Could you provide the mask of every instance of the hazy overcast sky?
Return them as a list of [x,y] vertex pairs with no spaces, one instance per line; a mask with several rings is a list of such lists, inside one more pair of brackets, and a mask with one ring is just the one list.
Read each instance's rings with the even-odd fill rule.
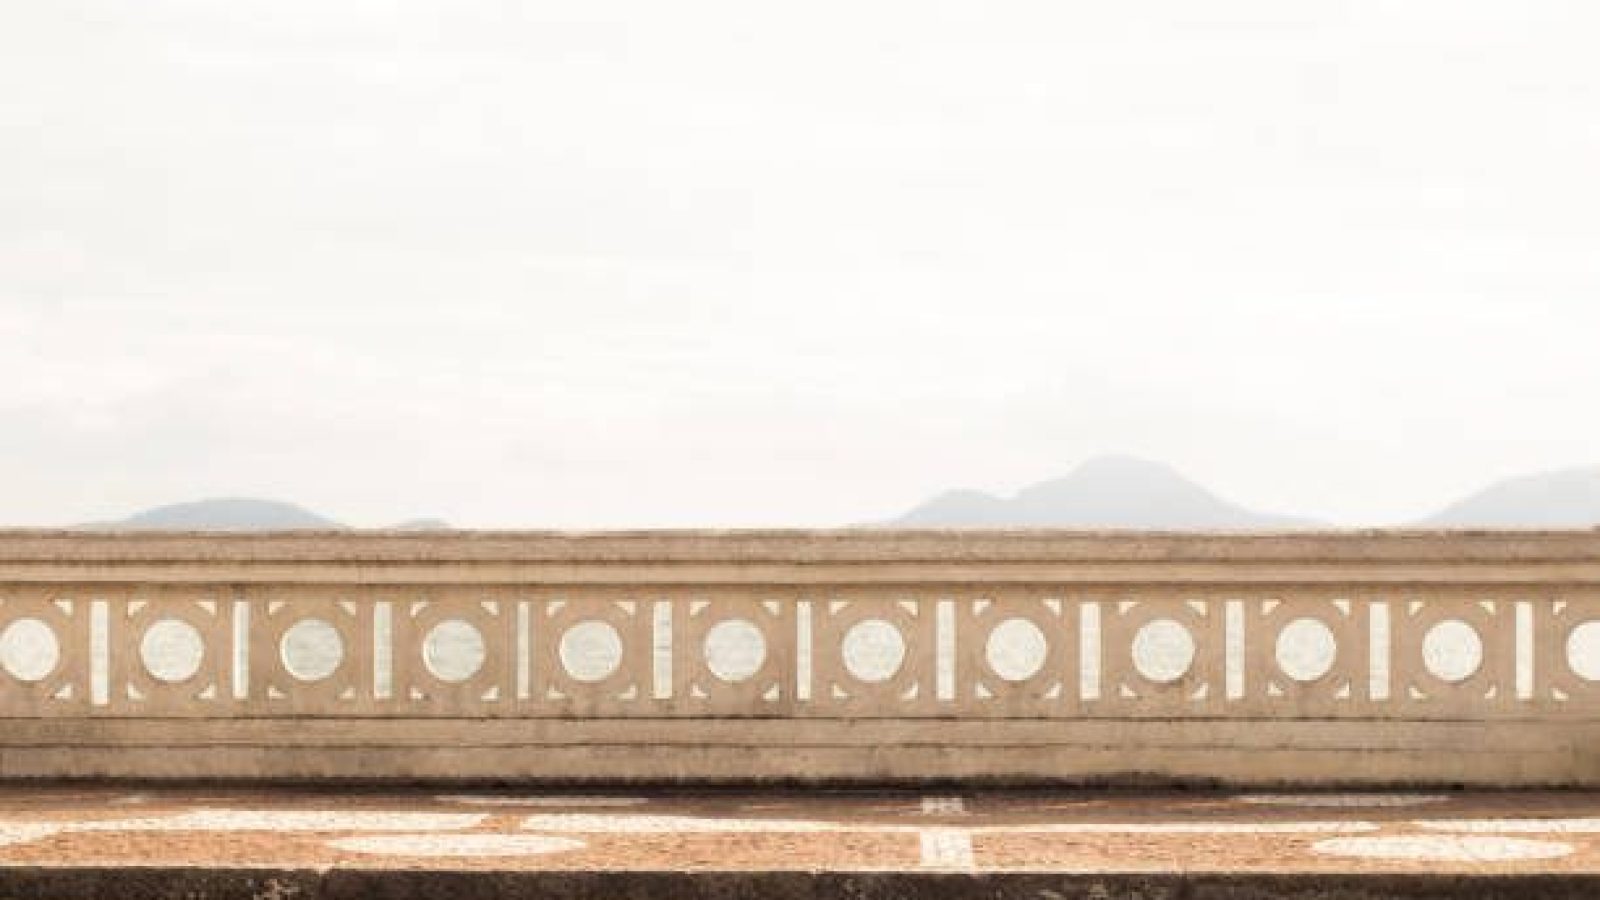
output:
[[0,520],[43,525],[118,516],[147,505],[221,494],[287,498],[358,525],[436,514],[459,524],[553,526],[831,524],[885,517],[947,486],[1010,490],[1107,451],[1157,457],[1244,504],[1354,523],[1405,521],[1501,475],[1600,461],[1600,3],[1523,0],[1164,2],[463,2],[53,0],[0,4]]

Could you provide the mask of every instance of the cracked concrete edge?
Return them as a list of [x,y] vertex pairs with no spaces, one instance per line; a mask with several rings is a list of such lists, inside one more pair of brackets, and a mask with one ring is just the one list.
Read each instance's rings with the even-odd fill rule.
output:
[[422,869],[354,870],[186,868],[182,867],[0,867],[0,900],[377,900],[559,898],[574,900],[925,900],[1273,900],[1462,900],[1578,900],[1600,896],[1600,874],[1495,874],[1275,873],[1195,874],[1042,873],[788,872],[763,871],[692,873],[672,871],[505,872]]

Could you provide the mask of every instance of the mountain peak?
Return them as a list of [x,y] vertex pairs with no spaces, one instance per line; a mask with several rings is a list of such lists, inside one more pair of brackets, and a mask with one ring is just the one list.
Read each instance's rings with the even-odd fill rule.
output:
[[[92,529],[129,530],[215,531],[251,532],[262,531],[346,529],[350,527],[293,503],[265,498],[235,496],[209,498],[154,507],[117,521],[93,523],[77,527]],[[431,531],[448,530],[453,527],[444,519],[429,517],[407,520],[387,527],[392,531]]]
[[1589,527],[1600,525],[1600,467],[1578,467],[1507,478],[1461,500],[1425,520],[1420,524],[1437,527],[1487,527],[1534,528]]
[[274,500],[249,497],[218,497],[166,505],[148,509],[116,522],[106,523],[103,527],[138,530],[198,530],[243,531],[329,529],[345,527],[339,523],[321,516],[295,504]]
[[1108,455],[1089,459],[1064,476],[1027,486],[1007,500],[977,491],[948,491],[911,510],[891,524],[914,526],[975,527],[1013,526],[1151,529],[1233,530],[1308,527],[1315,523],[1300,519],[1251,511],[1223,499],[1164,464],[1132,456]]
[[389,530],[404,531],[428,531],[451,530],[452,526],[449,522],[443,519],[434,517],[428,517],[406,520],[389,526]]
[[1121,455],[1103,455],[1086,460],[1064,476],[1025,487],[1015,496],[1019,499],[1040,495],[1052,495],[1076,491],[1097,490],[1109,485],[1138,495],[1181,494],[1194,499],[1207,498],[1222,503],[1214,494],[1190,480],[1173,468],[1165,464],[1137,457]]

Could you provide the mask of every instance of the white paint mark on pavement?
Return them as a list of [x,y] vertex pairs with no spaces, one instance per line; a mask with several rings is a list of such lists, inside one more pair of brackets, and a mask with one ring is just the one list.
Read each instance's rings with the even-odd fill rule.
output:
[[1566,819],[1492,819],[1470,820],[1425,820],[1414,822],[1417,826],[1428,830],[1477,834],[1600,834],[1600,818],[1570,818]]
[[[656,815],[564,813],[548,813],[528,816],[523,819],[521,826],[524,830],[569,833],[665,834],[678,833],[816,833],[844,830],[834,823],[815,820],[705,817],[678,815]],[[862,832],[884,830],[877,828],[861,828]]]
[[301,811],[202,810],[169,816],[73,823],[66,830],[77,832],[155,831],[208,831],[225,832],[248,831],[330,832],[343,831],[439,831],[472,828],[487,818],[484,814],[470,813],[366,812]]
[[0,823],[0,846],[25,843],[53,835],[62,831],[62,826],[42,823]]
[[960,829],[937,828],[922,830],[920,834],[921,864],[922,868],[970,870],[975,866],[970,832]]

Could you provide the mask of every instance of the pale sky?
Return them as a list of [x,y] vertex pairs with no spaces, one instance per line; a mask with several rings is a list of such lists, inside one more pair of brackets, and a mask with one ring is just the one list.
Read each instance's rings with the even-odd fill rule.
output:
[[1404,522],[1502,476],[1600,461],[1600,5],[1589,0],[1002,2],[359,2],[355,0],[51,0],[0,4],[0,408],[4,522],[51,525],[121,516],[145,506],[222,494],[280,497],[359,526],[429,515],[467,526],[829,525],[884,518],[950,486],[1008,492],[1109,451],[1158,458],[1244,505],[1356,524]]

